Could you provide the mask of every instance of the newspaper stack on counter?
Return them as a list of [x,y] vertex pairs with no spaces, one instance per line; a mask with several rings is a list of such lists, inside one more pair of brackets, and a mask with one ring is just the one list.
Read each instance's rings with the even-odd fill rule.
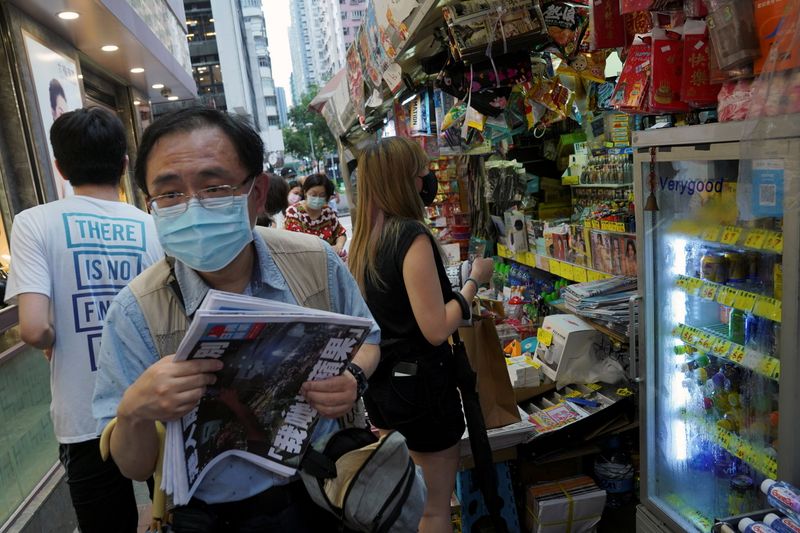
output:
[[306,381],[323,379],[341,374],[370,331],[372,321],[264,299],[210,290],[195,316],[176,353],[175,360],[215,357],[226,364],[196,407],[179,420],[168,422],[164,454],[162,488],[171,495],[176,506],[186,504],[210,469],[226,457],[237,456],[280,476],[294,476],[318,421],[317,411],[308,404],[300,393],[300,387]]
[[563,297],[566,305],[570,312],[599,322],[606,326],[610,329],[624,335],[629,335],[629,318],[630,297],[637,295],[637,277],[630,277],[619,276],[600,280],[570,285],[564,289]]
[[[492,451],[510,448],[529,441],[535,436],[536,432],[535,426],[526,412],[518,406],[521,421],[504,426],[487,430],[487,434]],[[460,442],[460,454],[462,457],[471,455],[471,449],[468,430],[466,428]]]

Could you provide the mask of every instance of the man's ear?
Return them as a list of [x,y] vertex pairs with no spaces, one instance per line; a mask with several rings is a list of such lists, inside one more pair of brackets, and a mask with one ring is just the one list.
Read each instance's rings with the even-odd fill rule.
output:
[[61,168],[58,160],[53,160],[55,161],[55,165],[59,173],[64,180],[69,181],[69,178],[66,176]]
[[255,222],[256,218],[264,213],[269,186],[269,181],[267,173],[262,172],[254,178],[253,188],[250,193],[249,201],[250,205],[250,214],[251,222]]

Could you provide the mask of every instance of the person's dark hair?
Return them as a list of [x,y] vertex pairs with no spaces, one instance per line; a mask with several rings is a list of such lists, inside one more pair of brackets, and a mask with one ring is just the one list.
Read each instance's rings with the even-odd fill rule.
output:
[[302,185],[298,179],[294,178],[288,180],[288,191],[297,187],[301,187],[302,189]]
[[199,107],[190,107],[168,113],[155,120],[145,131],[140,142],[134,175],[137,184],[143,192],[148,193],[146,182],[146,167],[149,156],[155,145],[162,137],[176,133],[186,133],[201,129],[218,128],[229,138],[236,150],[240,161],[250,176],[258,175],[263,172],[264,156],[264,145],[260,136],[246,120],[219,110]]
[[64,90],[61,84],[58,79],[52,78],[49,84],[49,97],[50,101],[51,109],[56,109],[57,99],[60,95],[66,102],[66,95]]
[[78,109],[65,113],[55,120],[50,130],[50,139],[54,156],[62,173],[72,186],[79,186],[87,184],[108,185],[117,185],[124,171],[127,147],[124,127],[121,121],[112,112],[100,107]]
[[289,167],[284,167],[281,169],[280,176],[286,178],[286,179],[293,178],[296,176],[296,172],[293,168]]
[[289,186],[285,179],[274,174],[268,174],[269,184],[265,208],[266,213],[269,217],[283,211],[289,206],[288,199]]
[[307,195],[308,191],[313,187],[322,186],[325,188],[326,200],[329,200],[334,194],[335,190],[333,182],[324,174],[319,173],[310,175],[305,179],[302,185],[304,195]]

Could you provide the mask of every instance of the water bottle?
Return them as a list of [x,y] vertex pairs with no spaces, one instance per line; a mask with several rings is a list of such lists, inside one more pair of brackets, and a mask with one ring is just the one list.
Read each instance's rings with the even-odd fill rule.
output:
[[768,513],[764,519],[764,523],[773,529],[778,533],[800,533],[800,525],[788,518],[781,518],[773,513]]
[[738,523],[738,528],[741,533],[777,533],[776,531],[768,526],[762,522],[756,522],[749,518],[744,518]]
[[800,523],[800,491],[795,487],[788,483],[767,478],[761,483],[761,491],[766,494],[769,504],[776,508],[796,522]]

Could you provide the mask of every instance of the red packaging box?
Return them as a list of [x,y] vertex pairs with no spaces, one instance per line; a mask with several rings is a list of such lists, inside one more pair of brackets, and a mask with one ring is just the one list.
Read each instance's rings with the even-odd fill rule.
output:
[[668,30],[654,29],[652,44],[652,75],[649,102],[650,109],[654,111],[677,112],[685,112],[690,110],[689,105],[681,101],[680,93],[681,89],[681,79],[683,59],[683,42],[680,34]]
[[626,44],[625,39],[625,26],[623,17],[620,11],[620,7],[619,0],[594,0],[591,9],[590,27],[591,45],[592,50],[608,49],[613,48],[622,47]]
[[717,96],[722,85],[712,83],[711,78],[709,61],[710,57],[709,38],[705,22],[701,21],[687,21],[684,32],[683,53],[683,73],[680,94],[681,100],[696,108],[715,106],[717,102]]

